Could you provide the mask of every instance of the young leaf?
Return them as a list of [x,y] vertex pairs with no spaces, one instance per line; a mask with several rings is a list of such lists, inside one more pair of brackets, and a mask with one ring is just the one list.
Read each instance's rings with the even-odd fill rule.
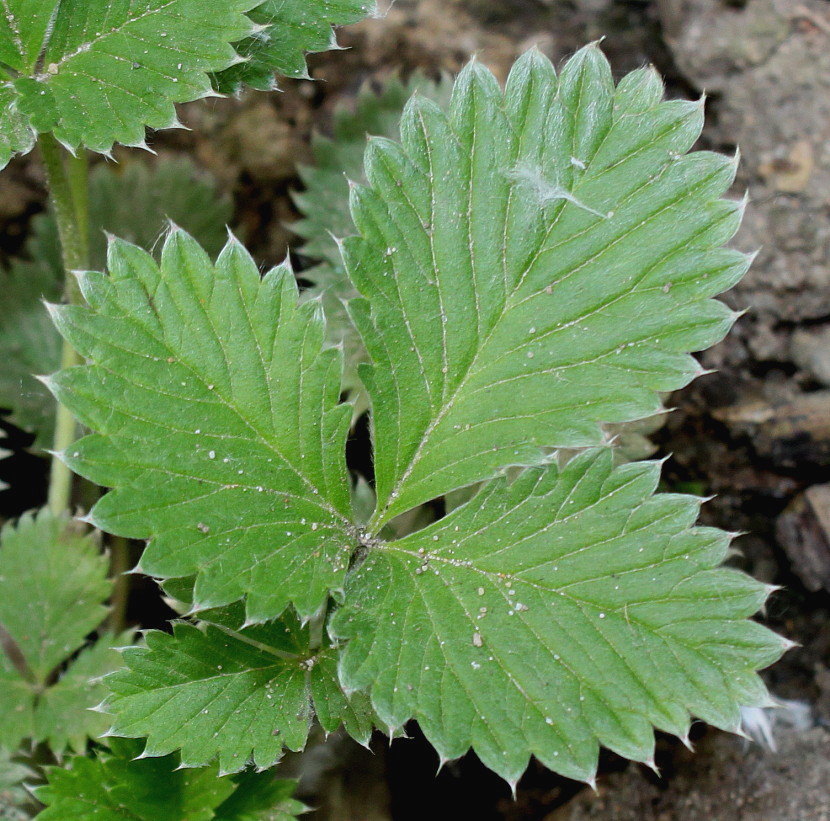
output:
[[50,266],[42,263],[15,260],[6,271],[0,269],[0,288],[4,294],[0,308],[0,355],[4,364],[0,371],[0,408],[9,409],[11,422],[22,429],[35,434],[35,447],[40,449],[52,447],[54,419],[54,401],[43,386],[35,379],[34,374],[52,373],[60,365],[61,347],[60,337],[43,306],[43,299],[58,300],[61,295],[60,278]]
[[250,35],[253,23],[243,14],[258,3],[254,0],[149,0],[112,3],[107,0],[6,0],[0,26],[0,61],[10,69],[5,73],[0,104],[4,113],[0,149],[0,167],[4,166],[11,154],[31,148],[34,133],[51,132],[72,151],[81,146],[107,154],[116,142],[132,145],[144,144],[145,127],[168,128],[178,123],[173,104],[201,98],[213,93],[208,74],[228,67],[241,60],[230,44]]
[[7,639],[0,630],[0,692],[2,696],[0,700],[0,748],[15,750],[22,740],[33,736],[33,727],[35,702],[34,691],[30,681],[22,675],[8,655]]
[[559,474],[553,465],[527,470],[511,484],[504,478],[489,483],[476,497],[438,522],[400,541],[377,545],[348,582],[346,607],[336,614],[332,632],[349,640],[341,662],[341,681],[347,689],[368,689],[379,716],[394,728],[415,717],[443,760],[456,757],[472,747],[487,765],[514,783],[534,754],[548,767],[572,778],[592,781],[601,744],[633,760],[653,761],[653,726],[685,738],[691,714],[732,732],[740,727],[739,706],[769,703],[756,670],[778,659],[786,642],[747,618],[762,605],[771,589],[734,570],[717,567],[726,556],[730,535],[711,528],[693,528],[700,501],[692,497],[655,493],[660,463],[636,463],[613,469],[610,449],[580,454]]
[[[36,435],[35,448],[42,449],[52,447],[55,403],[48,391],[33,375],[52,373],[60,366],[61,338],[43,307],[42,300],[59,301],[64,276],[56,221],[50,212],[33,219],[32,233],[26,248],[28,261],[15,260],[7,271],[0,270],[0,284],[4,297],[0,312],[0,353],[4,366],[0,371],[0,408],[10,408],[12,423]],[[91,268],[102,268],[106,261],[106,231],[151,250],[164,233],[168,219],[191,233],[211,255],[218,253],[226,240],[226,229],[233,207],[228,199],[219,195],[215,183],[204,178],[189,161],[164,159],[155,164],[134,161],[116,169],[102,164],[93,169],[89,182]]]
[[16,525],[7,524],[2,528],[0,556],[0,624],[17,648],[34,682],[43,685],[52,672],[83,645],[86,636],[101,623],[107,612],[102,603],[108,598],[111,585],[107,577],[108,560],[100,552],[93,538],[77,532],[65,518],[54,516],[44,510],[36,514],[25,514]]
[[82,754],[85,750],[88,739],[101,737],[110,726],[109,718],[93,709],[104,700],[108,692],[102,678],[121,666],[121,658],[116,648],[129,644],[132,639],[132,632],[127,632],[119,636],[107,634],[98,639],[96,643],[83,650],[54,685],[47,688],[41,693],[34,711],[32,738],[36,741],[46,741],[54,755],[61,756],[67,748]]
[[102,752],[97,759],[75,757],[66,768],[53,767],[47,770],[49,784],[35,789],[35,796],[48,807],[37,817],[42,821],[119,821],[124,818],[133,821],[209,821],[216,817],[215,810],[234,793],[235,785],[231,779],[218,778],[216,768],[196,769],[181,769],[176,755],[162,758],[136,759],[141,749],[136,743],[114,740],[112,753]]
[[31,818],[34,811],[32,797],[24,786],[24,782],[29,782],[36,777],[35,772],[27,766],[16,761],[8,751],[0,748],[0,817],[7,821],[27,821]]
[[238,92],[243,84],[262,90],[273,90],[276,86],[274,73],[297,78],[308,77],[305,60],[305,52],[317,52],[336,48],[332,27],[356,22],[377,12],[374,0],[317,0],[313,3],[303,0],[265,0],[248,15],[258,26],[259,31],[236,46],[239,52],[247,60],[220,72],[214,77],[215,84],[220,91]]
[[176,229],[165,242],[160,267],[142,250],[117,240],[110,248],[110,276],[88,272],[80,280],[89,307],[53,307],[59,329],[91,364],[59,373],[49,384],[53,391],[95,435],[88,436],[62,455],[70,467],[95,482],[116,488],[95,505],[89,520],[112,533],[151,540],[140,563],[144,572],[160,578],[195,576],[194,609],[222,606],[247,596],[248,622],[272,620],[292,601],[302,616],[314,615],[331,590],[341,589],[353,540],[344,452],[350,417],[349,406],[338,406],[341,352],[323,346],[322,318],[316,304],[299,305],[292,270],[283,265],[261,278],[252,259],[235,240],[228,243],[215,266],[191,237]]
[[146,647],[127,648],[122,656],[127,669],[111,675],[106,682],[112,693],[105,706],[115,717],[112,734],[136,738],[149,736],[144,754],[158,757],[179,749],[185,766],[202,766],[217,758],[221,773],[238,772],[252,760],[258,770],[271,766],[281,757],[283,749],[299,750],[305,746],[315,705],[324,730],[333,731],[344,721],[350,733],[366,743],[373,728],[365,697],[359,696],[351,705],[337,683],[335,651],[329,647],[312,654],[308,650],[308,634],[292,619],[236,631],[209,624],[202,630],[186,623],[175,624],[173,636],[154,631],[147,634]]
[[321,262],[301,275],[313,284],[304,295],[315,297],[321,295],[326,316],[327,337],[334,344],[343,344],[345,361],[343,389],[355,402],[355,413],[361,413],[367,406],[365,391],[357,375],[358,364],[367,358],[363,344],[348,314],[344,302],[358,296],[345,271],[337,239],[355,232],[349,209],[350,181],[364,182],[363,159],[368,134],[398,139],[401,113],[406,102],[413,93],[419,93],[443,106],[449,101],[452,85],[447,77],[436,83],[416,74],[405,85],[395,76],[377,94],[367,85],[359,91],[354,113],[343,108],[335,113],[332,139],[316,135],[312,143],[316,165],[299,169],[306,189],[293,197],[304,218],[293,225],[292,229],[305,240],[301,254]]
[[94,538],[77,533],[67,520],[42,511],[35,516],[25,515],[16,526],[8,525],[3,529],[0,553],[0,665],[0,744],[13,749],[24,739],[48,742],[53,753],[60,755],[68,748],[82,753],[89,738],[97,737],[107,729],[107,719],[90,709],[103,700],[106,692],[99,679],[117,667],[120,659],[113,647],[129,641],[129,635],[101,637],[95,644],[82,650],[55,682],[56,672],[84,643],[88,634],[99,625],[107,612],[103,605],[112,589],[107,577],[107,558],[100,554]]
[[488,70],[473,61],[457,80],[448,117],[429,101],[415,96],[403,116],[401,145],[376,138],[365,155],[369,186],[354,188],[352,210],[361,237],[345,240],[345,255],[350,276],[365,299],[350,304],[374,364],[363,375],[372,401],[378,509],[370,525],[373,533],[394,516],[453,489],[494,476],[506,466],[542,464],[547,448],[585,446],[601,442],[600,425],[650,416],[660,408],[658,393],[682,387],[701,371],[689,353],[719,341],[734,320],[731,310],[709,298],[734,284],[749,266],[747,256],[719,248],[738,228],[743,204],[718,199],[734,179],[734,161],[705,151],[686,155],[701,130],[702,104],[663,100],[661,83],[652,71],[633,72],[615,88],[608,63],[595,45],[575,54],[557,78],[548,60],[532,50],[515,64],[504,94]]

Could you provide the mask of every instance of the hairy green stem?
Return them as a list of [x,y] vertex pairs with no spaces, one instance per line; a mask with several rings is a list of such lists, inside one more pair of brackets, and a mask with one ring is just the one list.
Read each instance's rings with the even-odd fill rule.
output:
[[[67,154],[51,134],[43,134],[38,140],[47,176],[48,187],[57,222],[64,268],[66,273],[64,297],[69,304],[79,304],[82,299],[78,283],[72,272],[88,268],[89,261],[88,154],[82,150],[75,156]],[[111,573],[114,579],[110,625],[112,631],[119,632],[124,628],[130,580],[124,574],[130,567],[129,544],[126,539],[114,538],[111,544]],[[72,497],[72,472],[57,455],[52,458],[48,498],[49,509],[57,516],[69,509]],[[75,440],[77,431],[75,419],[69,410],[59,404],[57,408],[54,447],[55,454],[63,453]],[[61,368],[68,368],[82,363],[82,359],[68,341],[63,341]]]
[[[86,172],[86,159],[71,160],[72,171],[68,173],[64,158],[64,152],[51,134],[42,134],[39,139],[39,145],[46,172],[49,191],[56,217],[61,245],[62,258],[66,273],[65,298],[71,304],[81,301],[78,284],[71,272],[87,267],[88,247],[88,221],[86,205],[86,195],[80,192],[85,185],[81,178]],[[49,509],[56,515],[64,512],[71,506],[72,476],[70,469],[55,454],[52,459],[48,498]],[[76,428],[74,416],[60,404],[57,409],[54,448],[56,454],[60,454],[75,440]],[[61,361],[62,369],[81,363],[79,355],[68,342],[64,340]]]

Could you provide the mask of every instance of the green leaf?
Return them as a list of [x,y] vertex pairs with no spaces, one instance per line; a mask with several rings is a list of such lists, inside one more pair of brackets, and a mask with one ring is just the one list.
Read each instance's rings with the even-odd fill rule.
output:
[[705,348],[724,336],[735,315],[710,297],[735,284],[750,263],[745,255],[719,248],[739,226],[743,204],[718,199],[733,181],[735,162],[717,154],[687,152],[700,134],[702,104],[663,100],[660,81],[652,71],[633,72],[615,90],[609,65],[595,45],[573,56],[557,79],[551,63],[534,50],[517,62],[503,94],[490,72],[474,61],[457,80],[448,117],[430,102],[415,96],[403,115],[401,145],[376,138],[365,154],[369,187],[354,188],[352,210],[361,237],[346,240],[344,249],[350,276],[365,299],[351,302],[351,309],[374,363],[362,373],[372,400],[378,509],[370,526],[373,532],[396,515],[454,489],[492,477],[509,465],[542,464],[547,448],[588,446],[603,441],[599,423],[618,423],[648,416],[660,409],[658,393],[682,387],[702,371],[688,352]]
[[0,287],[4,295],[0,311],[0,355],[3,360],[3,367],[0,371],[0,407],[10,409],[10,421],[24,430],[36,434],[35,447],[39,449],[48,448],[52,445],[55,412],[54,401],[45,388],[33,375],[53,372],[60,365],[61,349],[60,337],[43,306],[43,299],[58,300],[61,295],[60,279],[48,265],[16,260],[6,271],[0,270]]
[[17,96],[9,86],[0,85],[0,140],[0,169],[4,168],[12,157],[19,153],[27,153],[32,150],[35,140],[35,134],[25,116],[19,110],[17,106]]
[[16,761],[8,751],[0,748],[0,817],[5,821],[27,821],[32,817],[33,801],[28,791],[24,786],[23,781],[31,781],[37,777],[35,772],[27,766]]
[[95,167],[90,176],[89,190],[91,235],[90,240],[90,267],[101,271],[106,264],[107,245],[106,232],[155,253],[170,221],[191,234],[212,257],[217,256],[227,241],[227,226],[233,217],[233,203],[229,197],[220,192],[216,180],[185,157],[161,158],[155,163],[132,161],[114,167],[102,164]]
[[81,146],[108,154],[115,143],[143,145],[146,126],[164,129],[178,124],[174,104],[198,99],[213,94],[208,74],[227,68],[241,60],[230,44],[250,35],[252,23],[243,13],[256,5],[256,0],[121,0],[115,3],[103,0],[6,0],[0,32],[0,60],[13,70],[15,77],[3,85],[2,109],[16,112],[15,121],[3,124],[0,161],[4,166],[10,153],[31,148],[31,132],[51,132],[72,151]]
[[54,767],[47,770],[48,784],[35,790],[36,797],[48,807],[36,817],[41,821],[121,821],[127,819],[138,821],[207,821],[216,817],[214,811],[235,791],[233,780],[219,778],[215,767],[196,770],[178,768],[179,762],[177,755],[162,758],[134,759],[139,751],[137,744],[114,740],[112,754],[102,752],[97,759],[79,757],[72,760],[67,769]]
[[110,726],[109,717],[93,709],[104,700],[108,692],[101,678],[121,666],[121,658],[116,649],[129,643],[132,639],[131,631],[118,636],[106,634],[93,645],[83,650],[54,685],[49,687],[40,695],[35,710],[32,736],[35,741],[46,741],[54,754],[60,756],[68,749],[78,753],[84,753],[88,739],[101,737]]
[[29,681],[25,678],[6,654],[6,638],[0,630],[0,694],[0,747],[15,750],[21,741],[33,735],[33,721],[35,700],[34,691]]
[[35,773],[27,766],[14,760],[8,751],[0,748],[0,790],[6,790],[21,784],[24,780],[35,777]]
[[276,86],[274,73],[296,78],[308,78],[304,53],[323,51],[338,47],[331,28],[356,22],[377,12],[375,0],[316,0],[313,4],[305,0],[265,0],[248,15],[259,26],[256,33],[236,46],[246,61],[219,72],[213,80],[220,91],[238,92],[243,84],[262,90],[273,90]]
[[637,463],[613,469],[610,449],[589,451],[571,461],[560,476],[553,465],[527,470],[510,485],[505,478],[490,483],[471,501],[429,527],[400,541],[378,545],[349,580],[346,607],[337,614],[332,631],[348,641],[341,663],[341,680],[346,689],[368,689],[379,716],[394,728],[415,717],[442,759],[456,758],[472,747],[487,765],[515,784],[532,754],[550,768],[569,777],[592,782],[600,744],[637,761],[652,762],[655,727],[686,738],[691,715],[733,732],[740,726],[739,706],[769,703],[766,690],[754,671],[777,660],[787,643],[748,618],[762,605],[771,589],[734,570],[717,567],[727,554],[730,535],[711,528],[693,527],[700,500],[671,494],[654,495],[661,463]]
[[272,620],[292,601],[302,616],[314,615],[331,590],[341,589],[351,547],[350,503],[344,453],[350,415],[348,406],[338,405],[341,359],[339,351],[324,347],[322,319],[315,304],[297,305],[297,287],[291,269],[282,265],[261,278],[254,262],[236,241],[230,241],[214,266],[193,239],[177,229],[165,241],[160,267],[142,250],[117,240],[110,248],[110,275],[84,274],[80,283],[90,307],[53,307],[59,329],[91,364],[61,372],[49,384],[53,391],[95,435],[84,438],[63,455],[69,466],[94,482],[116,488],[94,506],[90,521],[114,534],[151,540],[141,560],[142,571],[160,578],[195,576],[195,609],[220,606],[247,597],[248,622]]
[[33,72],[45,46],[47,32],[61,0],[4,0],[3,7],[4,14],[0,19],[0,61],[19,73]]
[[[27,248],[28,261],[15,260],[7,271],[0,270],[0,284],[4,297],[0,312],[0,354],[5,365],[0,372],[0,407],[11,409],[11,421],[22,429],[36,434],[35,448],[44,449],[52,446],[55,404],[47,388],[32,375],[52,373],[60,366],[61,344],[60,336],[43,307],[42,300],[59,301],[64,276],[56,221],[51,213],[35,218]],[[189,161],[163,159],[157,163],[129,162],[115,168],[101,164],[92,170],[89,187],[91,268],[102,268],[106,261],[106,232],[119,236],[150,250],[164,233],[168,219],[191,233],[210,254],[217,254],[226,240],[226,226],[231,219],[232,206],[228,198],[220,196],[213,181],[203,176]]]
[[111,648],[128,640],[128,634],[119,637],[105,636],[79,654],[54,684],[55,672],[83,646],[89,633],[99,626],[107,612],[103,604],[110,594],[111,584],[107,577],[108,562],[92,536],[83,536],[65,517],[55,517],[46,511],[23,516],[17,525],[4,526],[0,554],[0,685],[0,744],[13,749],[23,740],[46,741],[57,756],[69,748],[79,752],[85,748],[87,739],[97,737],[107,729],[107,719],[89,710],[101,702],[107,693],[99,678],[117,667],[121,658]]
[[332,139],[316,135],[312,145],[316,164],[312,167],[301,167],[300,172],[306,190],[293,196],[303,218],[291,228],[306,241],[300,251],[303,255],[321,262],[301,275],[312,283],[305,295],[316,297],[321,295],[326,316],[327,337],[334,344],[343,344],[345,363],[343,389],[354,402],[356,415],[366,409],[368,401],[357,373],[358,364],[368,359],[363,344],[348,314],[344,302],[358,296],[345,271],[337,239],[355,233],[349,208],[350,182],[364,183],[363,160],[368,134],[398,139],[401,113],[410,95],[417,93],[442,105],[448,104],[452,85],[447,77],[436,83],[416,74],[404,85],[397,76],[389,80],[377,94],[367,83],[358,93],[355,111],[340,108],[335,114]]
[[56,517],[44,510],[36,514],[25,514],[16,525],[6,524],[0,535],[0,623],[19,651],[34,681],[42,685],[54,670],[82,646],[87,635],[101,623],[107,612],[102,603],[109,597],[111,584],[107,578],[108,560],[100,552],[94,538],[80,533],[64,517]]
[[292,821],[309,809],[292,797],[298,782],[275,779],[272,773],[265,772],[259,773],[247,771],[234,778],[238,785],[234,793],[218,807],[215,817],[216,821]]
[[104,708],[115,715],[112,734],[135,738],[148,737],[145,755],[156,756],[179,750],[185,766],[202,766],[217,758],[221,773],[239,772],[252,760],[257,769],[269,768],[281,757],[283,749],[301,750],[305,745],[315,706],[322,728],[332,732],[344,721],[350,733],[367,743],[372,727],[367,698],[359,695],[353,705],[348,702],[337,682],[335,650],[328,648],[315,652],[308,651],[308,634],[293,619],[235,630],[207,623],[201,630],[187,623],[176,623],[173,636],[154,631],[146,635],[146,647],[127,648],[122,656],[127,669],[111,675],[106,682],[112,693]]

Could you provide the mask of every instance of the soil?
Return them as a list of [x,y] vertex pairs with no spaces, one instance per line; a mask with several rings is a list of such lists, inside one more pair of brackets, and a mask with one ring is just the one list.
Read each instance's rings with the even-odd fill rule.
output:
[[[513,799],[507,787],[470,756],[436,774],[437,759],[413,726],[410,740],[376,740],[370,754],[337,736],[312,755],[290,761],[317,819],[451,819],[659,821],[817,821],[830,818],[830,555],[829,510],[814,511],[814,501],[830,494],[811,489],[830,483],[830,146],[830,2],[826,0],[398,0],[386,15],[340,32],[339,39],[349,49],[311,57],[312,81],[287,81],[280,94],[247,94],[240,100],[215,100],[183,107],[181,119],[194,129],[155,135],[154,148],[162,153],[186,152],[217,176],[237,202],[237,228],[263,265],[281,261],[294,239],[286,226],[297,216],[289,192],[300,187],[296,165],[310,161],[310,135],[328,130],[335,108],[350,105],[360,84],[397,73],[457,71],[473,53],[503,79],[514,58],[534,43],[557,63],[585,42],[602,37],[616,76],[651,61],[664,74],[670,97],[707,96],[707,124],[700,147],[743,154],[734,194],[751,198],[737,246],[760,251],[750,274],[726,299],[736,308],[750,309],[725,341],[701,357],[715,371],[669,399],[676,410],[653,438],[671,457],[665,481],[672,488],[717,495],[703,510],[706,522],[750,534],[739,539],[736,563],[757,577],[784,586],[769,603],[765,622],[800,644],[764,675],[775,696],[805,704],[798,727],[774,729],[777,752],[700,726],[694,756],[673,738],[658,739],[660,776],[604,753],[597,793],[532,765]],[[31,216],[43,207],[43,188],[36,163],[23,159],[0,176],[0,225],[5,255],[20,249]],[[36,505],[38,498],[15,498],[14,506]],[[144,623],[158,616],[148,603]],[[18,452],[24,440],[11,437]]]

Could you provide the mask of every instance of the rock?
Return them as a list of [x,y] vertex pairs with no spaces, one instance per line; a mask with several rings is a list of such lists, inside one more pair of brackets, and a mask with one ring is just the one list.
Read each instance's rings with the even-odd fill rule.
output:
[[[748,250],[762,249],[745,280],[734,291],[734,301],[751,307],[760,319],[758,327],[818,319],[830,314],[830,77],[830,5],[824,0],[749,0],[740,6],[719,0],[658,0],[657,4],[671,54],[687,80],[698,89],[717,93],[710,102],[706,142],[717,147],[740,145],[742,160],[735,192],[736,197],[748,190],[750,201],[737,243]],[[758,348],[750,342],[748,351]]]
[[586,789],[566,805],[548,816],[545,821],[677,821],[830,821],[830,734],[821,727],[804,732],[795,730],[779,734],[777,754],[720,733],[711,733],[705,737],[697,754],[687,753],[677,764],[677,772],[668,782],[660,783],[642,769],[632,766],[601,781],[596,795]]
[[795,499],[779,517],[776,526],[777,539],[787,554],[796,573],[808,590],[815,592],[823,588],[830,591],[830,483],[811,487]]
[[793,399],[779,402],[757,401],[714,410],[712,416],[726,424],[736,433],[750,435],[755,452],[784,468],[795,468],[806,463],[820,465],[830,465],[830,390],[800,395]]
[[826,386],[830,387],[830,327],[826,327],[817,331],[800,329],[793,334],[790,345],[792,360],[817,381]]

